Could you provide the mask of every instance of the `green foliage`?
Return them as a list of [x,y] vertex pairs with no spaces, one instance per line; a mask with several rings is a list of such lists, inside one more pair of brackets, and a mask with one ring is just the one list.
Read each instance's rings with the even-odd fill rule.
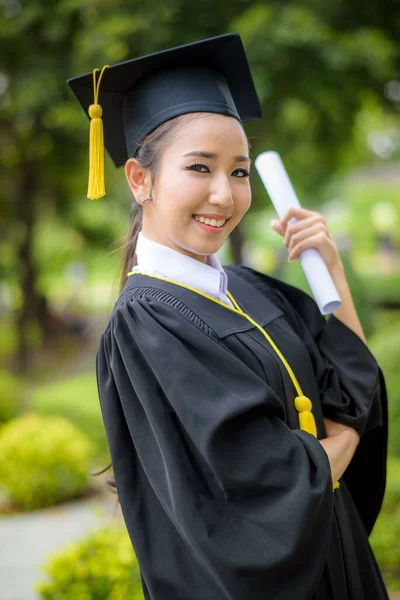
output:
[[389,406],[389,449],[390,453],[400,458],[400,381],[399,360],[400,338],[400,314],[397,312],[397,320],[391,319],[389,326],[380,328],[374,336],[369,341],[369,346],[377,360],[384,374],[387,387]]
[[[1,341],[0,348],[0,361],[1,363],[14,354],[16,350],[17,346],[17,339],[15,327],[13,323],[10,319],[0,318],[0,337]],[[1,247],[0,249],[0,255],[1,253]]]
[[387,488],[382,509],[374,528],[370,540],[371,544],[385,580],[389,588],[393,590],[400,590],[400,513],[399,509],[400,503],[400,461],[392,459],[388,463],[388,481]]
[[372,275],[364,277],[364,280],[367,294],[369,299],[376,304],[384,304],[386,303],[399,306],[400,308],[400,273],[394,273],[393,275],[383,276]]
[[40,414],[60,416],[66,418],[88,436],[95,446],[96,458],[99,463],[106,461],[109,462],[107,442],[102,419],[94,371],[38,387],[32,395],[32,408]]
[[19,508],[26,511],[50,506],[81,495],[88,486],[90,466],[93,453],[92,445],[83,434],[65,419],[58,417],[45,417],[30,412],[23,416],[7,423],[0,431],[0,479],[7,497]]
[[113,527],[97,530],[84,539],[69,546],[51,557],[50,561],[42,568],[49,578],[47,582],[40,582],[35,586],[42,600],[96,600],[143,600],[143,596],[139,568],[126,529]]
[[[349,179],[342,191],[347,203],[346,219],[344,223],[343,233],[351,235],[354,245],[354,253],[358,259],[358,263],[362,266],[362,256],[371,255],[377,248],[379,234],[388,234],[392,236],[393,242],[400,243],[399,225],[400,219],[400,205],[398,189],[398,184],[365,178],[366,179]],[[379,268],[375,269],[379,272]]]
[[7,371],[2,369],[0,372],[0,423],[8,421],[16,416],[19,407],[20,385],[17,378]]

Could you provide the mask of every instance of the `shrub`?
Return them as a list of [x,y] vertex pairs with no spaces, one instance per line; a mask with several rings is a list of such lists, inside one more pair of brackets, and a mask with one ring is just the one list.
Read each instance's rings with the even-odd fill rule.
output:
[[16,377],[6,370],[0,370],[0,423],[3,423],[11,419],[16,416],[18,408],[18,400],[20,392],[20,385]]
[[88,485],[90,464],[93,453],[93,446],[82,433],[66,420],[58,417],[44,417],[33,413],[29,413],[4,425],[0,432],[0,480],[5,489],[6,494],[13,504],[23,510],[37,509],[52,505],[81,495]]
[[389,588],[393,590],[400,590],[400,513],[399,509],[400,503],[400,460],[391,458],[388,463],[388,483],[383,505],[382,509],[371,536],[370,541],[384,578]]
[[133,600],[143,600],[143,595],[139,567],[127,533],[125,527],[113,527],[94,531],[81,541],[75,542],[51,557],[49,562],[40,569],[49,577],[48,581],[38,583],[35,587],[43,600],[68,600],[72,598],[82,600],[125,600],[129,598]]

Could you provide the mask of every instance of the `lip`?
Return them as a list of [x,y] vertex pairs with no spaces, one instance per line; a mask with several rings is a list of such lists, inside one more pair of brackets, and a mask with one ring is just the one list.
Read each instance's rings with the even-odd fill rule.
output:
[[201,217],[218,220],[223,220],[221,219],[227,220],[231,218],[230,216],[214,214],[206,214],[200,213],[196,213],[192,215],[198,217],[203,216]]

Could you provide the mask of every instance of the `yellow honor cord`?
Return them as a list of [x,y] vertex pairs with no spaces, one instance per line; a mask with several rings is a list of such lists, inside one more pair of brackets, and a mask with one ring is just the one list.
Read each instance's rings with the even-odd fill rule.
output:
[[89,176],[87,197],[90,199],[99,199],[105,195],[104,170],[104,140],[102,116],[102,109],[98,102],[100,83],[105,70],[110,65],[105,65],[102,69],[96,84],[96,72],[100,69],[93,69],[93,76],[94,104],[89,106],[90,126],[89,153]]

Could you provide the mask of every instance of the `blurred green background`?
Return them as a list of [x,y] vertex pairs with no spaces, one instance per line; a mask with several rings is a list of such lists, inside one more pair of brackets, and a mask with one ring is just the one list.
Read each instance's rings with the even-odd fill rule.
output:
[[[82,468],[101,468],[109,462],[95,382],[95,356],[100,336],[119,293],[121,247],[127,228],[132,198],[122,169],[116,170],[106,156],[106,197],[97,202],[86,199],[89,123],[66,85],[66,79],[102,66],[199,39],[232,31],[240,32],[263,108],[263,119],[245,125],[254,158],[265,149],[279,152],[303,206],[320,211],[325,217],[342,256],[352,293],[370,345],[386,377],[390,407],[390,478],[384,507],[371,539],[386,580],[392,590],[400,589],[400,336],[400,13],[393,2],[320,1],[258,2],[243,0],[146,2],[111,0],[79,2],[75,0],[3,0],[0,7],[0,423],[0,452],[12,456],[16,438],[23,447],[14,464],[29,489],[48,485],[42,507],[87,493],[93,484],[91,477],[82,485]],[[276,215],[254,168],[252,175],[253,202],[250,210],[220,253],[221,262],[242,262],[310,291],[298,262],[287,264],[287,252],[280,237],[269,228],[269,221]],[[32,498],[20,503],[17,498],[28,498],[9,472],[0,468],[0,506],[5,515],[38,508]],[[39,455],[35,441],[44,427],[51,442]],[[58,475],[43,484],[40,473],[55,468]],[[66,419],[71,442],[67,442],[60,422],[46,419]],[[112,598],[109,594],[86,590],[87,598]],[[57,598],[55,588],[41,592],[45,598]],[[32,422],[30,412],[44,420]],[[48,465],[34,470],[32,464]]]

